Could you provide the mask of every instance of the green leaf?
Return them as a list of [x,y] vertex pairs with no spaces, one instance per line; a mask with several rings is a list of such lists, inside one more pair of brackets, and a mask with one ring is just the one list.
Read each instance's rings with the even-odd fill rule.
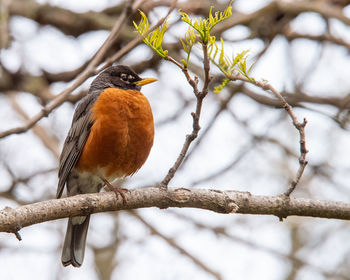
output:
[[213,17],[213,7],[210,7],[210,9],[209,14],[207,19],[200,18],[198,19],[191,19],[186,13],[179,10],[179,14],[181,15],[181,20],[188,24],[191,27],[197,32],[203,44],[207,44],[211,41],[212,41],[210,34],[210,32],[214,26],[226,19],[230,17],[232,14],[232,0],[229,5],[225,11],[223,12],[216,12]]
[[[250,77],[249,74],[254,64],[254,63],[248,67],[248,63],[247,62],[249,50],[244,50],[236,55],[232,55],[232,58],[230,58],[225,54],[223,41],[221,38],[221,50],[216,43],[213,43],[211,47],[208,52],[210,59],[214,65],[216,65],[223,74],[228,77],[234,74],[236,70],[238,72],[247,78],[251,82],[255,82],[254,78]],[[224,83],[216,88],[217,91],[221,90],[226,84]]]
[[223,89],[230,81],[229,79],[224,79],[222,83],[218,86],[214,87],[214,92],[217,93],[221,92]]
[[146,36],[146,34],[149,30],[149,22],[146,15],[141,11],[139,10],[140,16],[141,14],[141,19],[139,24],[133,23],[135,27],[139,34],[143,36],[143,41],[163,58],[167,58],[167,54],[168,52],[162,48],[162,44],[165,32],[167,31],[168,27],[168,25],[166,21],[164,21],[163,25],[162,25],[152,32]]

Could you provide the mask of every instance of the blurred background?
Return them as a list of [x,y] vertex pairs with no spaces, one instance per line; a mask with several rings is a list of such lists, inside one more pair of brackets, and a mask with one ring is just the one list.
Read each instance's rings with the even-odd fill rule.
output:
[[[23,240],[19,243],[13,234],[0,233],[0,259],[1,279],[258,279],[350,279],[350,224],[344,221],[297,217],[289,217],[282,223],[274,216],[224,215],[193,209],[143,209],[131,212],[124,211],[92,215],[84,264],[80,269],[61,267],[60,256],[67,220],[52,221],[20,230]],[[307,118],[306,135],[309,164],[293,196],[350,202],[350,135],[349,131],[350,103],[350,6],[347,0],[302,0],[298,1],[236,0],[233,4],[233,16],[213,29],[213,35],[224,38],[227,55],[250,49],[250,63],[256,62],[251,74],[256,80],[266,80],[279,90],[294,108],[299,120]],[[121,13],[125,2],[116,0],[89,0],[81,1],[59,0],[0,0],[0,131],[23,125],[72,83],[104,41]],[[202,188],[248,191],[254,194],[277,195],[285,191],[298,169],[299,137],[289,118],[272,95],[248,84],[235,81],[218,94],[210,92],[204,102],[199,138],[194,142],[184,163],[171,183],[171,187]],[[71,122],[76,102],[85,95],[93,77],[80,86],[67,101],[23,134],[13,134],[0,139],[0,208],[16,206],[54,198],[56,193],[58,156]],[[160,81],[142,89],[152,105],[156,126],[155,142],[149,158],[141,170],[123,184],[129,188],[149,186],[161,181],[175,160],[192,125],[191,113],[195,105],[195,98],[181,71],[167,61],[163,61],[141,42],[115,63],[129,65],[143,77],[155,77]],[[184,0],[179,2],[169,18],[170,27],[165,37],[164,48],[177,60],[185,56],[178,38],[187,28],[179,19],[178,8],[192,16],[207,16],[211,5],[222,12],[230,1]],[[167,0],[141,1],[141,7],[153,24],[166,14],[173,1]],[[121,35],[104,58],[109,58],[138,35],[132,25],[132,20],[139,21],[139,16],[136,12],[123,28]],[[191,74],[203,77],[201,50],[194,47],[190,66]],[[222,81],[223,77],[213,66],[211,89]]]

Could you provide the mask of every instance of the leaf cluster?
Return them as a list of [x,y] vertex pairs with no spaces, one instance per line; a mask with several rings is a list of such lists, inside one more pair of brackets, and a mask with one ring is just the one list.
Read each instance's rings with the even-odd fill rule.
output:
[[192,47],[196,44],[197,40],[197,37],[194,30],[189,28],[185,34],[184,38],[180,38],[181,44],[182,42],[183,50],[187,53],[187,57],[186,60],[182,59],[181,61],[187,69],[187,66],[188,68],[190,54],[192,50]]
[[211,60],[220,70],[228,79],[225,79],[222,84],[216,87],[215,88],[214,92],[219,92],[229,83],[229,78],[233,75],[236,70],[245,77],[251,82],[254,82],[254,78],[250,77],[249,74],[254,64],[254,63],[249,66],[247,62],[249,50],[245,50],[235,55],[232,53],[232,57],[228,57],[225,53],[224,48],[224,43],[221,38],[221,43],[222,47],[220,49],[216,42],[209,47],[208,53]]
[[151,47],[154,51],[158,53],[161,57],[166,59],[168,54],[168,50],[163,50],[162,45],[163,40],[165,32],[167,31],[168,27],[167,21],[164,21],[164,23],[153,31],[154,32],[149,32],[149,22],[146,15],[140,10],[139,11],[141,18],[139,24],[136,24],[134,20],[133,22],[134,26],[138,32],[143,38],[144,43]]
[[[196,43],[200,43],[202,46],[206,46],[208,51],[208,56],[212,62],[214,64],[224,73],[227,78],[219,86],[215,87],[215,92],[219,92],[227,85],[235,71],[237,71],[244,76],[251,82],[255,82],[253,78],[249,76],[250,71],[253,65],[248,67],[247,59],[249,50],[245,50],[237,54],[230,57],[225,54],[223,41],[221,38],[221,48],[217,45],[215,36],[210,35],[211,30],[218,24],[223,21],[232,16],[232,0],[224,12],[213,12],[213,7],[210,8],[208,18],[198,18],[194,19],[184,12],[179,11],[182,21],[189,25],[184,37],[180,39],[183,49],[187,55],[186,59],[181,60],[183,67],[187,68],[188,67],[190,55],[193,47]],[[138,33],[142,35],[144,43],[151,47],[155,52],[159,54],[162,58],[167,59],[172,61],[182,68],[182,66],[168,55],[168,51],[163,49],[162,46],[164,35],[168,28],[168,25],[166,21],[160,26],[150,33],[149,24],[146,14],[139,10],[141,17],[139,24],[133,23]]]
[[[185,22],[197,32],[199,36],[201,41],[203,44],[207,44],[213,40],[212,36],[210,35],[210,31],[212,30],[214,26],[223,21],[231,16],[232,16],[232,0],[229,5],[225,11],[221,12],[217,11],[213,17],[212,11],[213,7],[210,8],[209,14],[208,18],[204,19],[203,18],[195,19],[190,18],[185,12],[178,11],[181,16],[181,20]],[[214,36],[214,40],[215,42],[215,38]]]

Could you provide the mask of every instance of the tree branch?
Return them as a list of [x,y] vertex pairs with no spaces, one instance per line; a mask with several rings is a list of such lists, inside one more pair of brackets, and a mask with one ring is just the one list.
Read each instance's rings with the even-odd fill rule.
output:
[[120,197],[116,198],[115,194],[112,192],[79,195],[71,197],[40,202],[19,207],[15,209],[7,207],[0,211],[0,232],[16,233],[22,228],[35,224],[67,217],[91,214],[101,212],[141,208],[156,207],[163,209],[171,207],[204,209],[219,213],[227,214],[232,213],[267,215],[273,215],[282,219],[292,215],[346,220],[350,220],[350,203],[302,198],[290,198],[283,195],[277,196],[267,196],[253,195],[248,192],[211,190],[205,189],[201,189],[169,188],[166,190],[157,186],[153,187],[134,189],[124,195],[128,203],[124,205]]
[[305,168],[307,164],[306,155],[308,152],[306,146],[305,127],[308,121],[304,118],[302,123],[299,122],[292,108],[285,99],[271,84],[254,80],[249,79],[241,74],[239,73],[234,75],[226,75],[228,79],[234,81],[238,80],[251,83],[261,88],[266,91],[272,92],[277,99],[278,99],[282,106],[290,117],[294,126],[298,130],[300,139],[299,142],[300,146],[299,167],[297,173],[295,177],[288,188],[284,193],[285,196],[289,196],[294,191],[300,180],[304,172]]
[[210,64],[208,54],[208,48],[207,44],[202,44],[203,52],[204,83],[203,87],[201,91],[198,88],[198,78],[196,75],[193,80],[188,72],[188,68],[183,66],[175,60],[170,57],[166,57],[181,69],[185,76],[189,84],[192,86],[194,94],[196,98],[196,107],[195,112],[191,112],[192,120],[192,129],[191,133],[186,135],[185,141],[183,145],[180,153],[172,167],[169,170],[167,174],[160,184],[161,187],[167,187],[169,183],[172,179],[184,160],[190,146],[195,139],[196,139],[201,128],[199,123],[201,114],[203,101],[208,93],[209,84],[211,80],[210,73]]

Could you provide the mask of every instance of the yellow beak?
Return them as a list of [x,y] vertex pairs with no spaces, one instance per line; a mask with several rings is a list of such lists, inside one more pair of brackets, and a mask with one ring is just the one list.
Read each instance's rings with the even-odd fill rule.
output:
[[158,80],[154,78],[145,78],[141,80],[134,83],[138,86],[142,86],[147,84],[152,83]]

